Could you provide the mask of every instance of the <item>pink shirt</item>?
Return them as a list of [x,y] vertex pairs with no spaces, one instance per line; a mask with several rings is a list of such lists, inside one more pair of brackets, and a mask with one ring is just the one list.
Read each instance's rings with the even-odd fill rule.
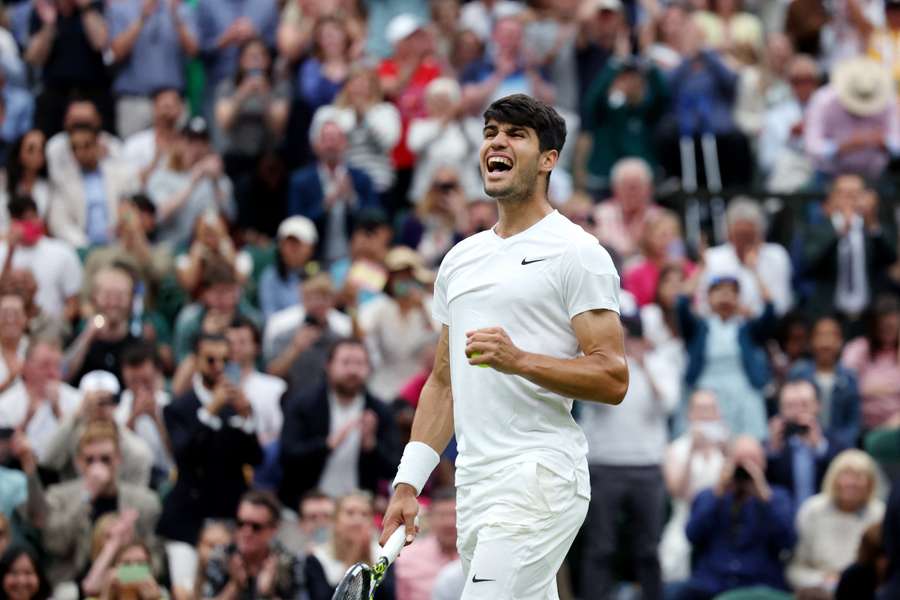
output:
[[[892,416],[900,411],[900,365],[897,354],[892,352],[883,352],[874,357],[870,357],[868,340],[864,338],[858,338],[848,343],[843,352],[842,363],[848,368],[855,370],[858,376],[861,399],[861,411],[864,428],[869,429],[879,426]],[[890,390],[890,393],[864,393],[867,388]]]
[[[654,302],[661,270],[661,266],[645,259],[626,270],[622,282],[623,288],[632,294],[640,308]],[[687,278],[695,269],[694,264],[689,261],[685,260],[682,266],[683,273]]]
[[394,566],[396,581],[396,600],[431,600],[432,591],[436,578],[443,567],[457,558],[456,551],[451,556],[442,552],[436,539],[433,535],[425,538],[417,539],[415,543],[406,548],[397,560]]

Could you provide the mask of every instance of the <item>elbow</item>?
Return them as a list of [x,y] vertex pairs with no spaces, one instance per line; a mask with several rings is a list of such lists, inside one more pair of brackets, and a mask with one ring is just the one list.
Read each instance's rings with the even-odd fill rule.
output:
[[600,382],[593,386],[593,393],[584,399],[608,405],[619,405],[624,399],[628,389],[629,381],[629,374],[627,364],[623,356],[615,366],[609,368],[604,372]]

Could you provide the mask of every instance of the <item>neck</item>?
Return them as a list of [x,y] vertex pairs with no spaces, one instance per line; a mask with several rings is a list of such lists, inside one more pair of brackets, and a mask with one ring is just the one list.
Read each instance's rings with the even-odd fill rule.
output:
[[346,394],[341,392],[334,388],[332,388],[332,392],[339,404],[343,405],[347,405],[353,402],[353,401],[357,396],[357,394]]
[[341,162],[339,159],[323,159],[322,163],[328,170],[333,172],[340,166]]
[[814,360],[816,371],[820,372],[829,373],[835,371],[835,363],[831,360],[816,358],[814,356]]
[[265,548],[260,551],[249,553],[243,553],[242,557],[246,566],[251,573],[255,574],[259,572],[263,564],[270,554],[268,548]]
[[502,238],[507,238],[526,230],[551,213],[553,209],[547,200],[545,194],[535,192],[532,198],[523,201],[515,200],[498,200],[499,219],[494,232]]
[[108,322],[106,327],[98,332],[98,338],[105,340],[112,340],[114,341],[122,338],[128,333],[128,321],[123,321],[118,323]]

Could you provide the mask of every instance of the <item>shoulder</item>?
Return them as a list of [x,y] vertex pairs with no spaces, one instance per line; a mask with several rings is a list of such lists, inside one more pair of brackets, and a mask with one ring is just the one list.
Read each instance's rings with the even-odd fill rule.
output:
[[798,524],[807,523],[812,520],[817,520],[830,511],[831,501],[827,494],[819,493],[809,498],[800,505],[797,514],[797,520]]
[[318,179],[318,163],[313,163],[304,167],[303,167],[292,172],[290,178],[292,183],[304,182],[313,179]]
[[762,246],[762,251],[765,255],[763,260],[770,260],[774,259],[789,263],[789,255],[785,247],[776,243],[764,243]]
[[123,502],[131,505],[139,509],[148,510],[153,510],[158,508],[160,504],[158,497],[152,491],[145,487],[123,482],[120,482],[119,489]]
[[48,500],[52,501],[52,499],[59,498],[66,499],[70,502],[80,497],[83,489],[83,480],[79,479],[75,479],[70,481],[54,484],[48,487],[46,493]]
[[440,268],[442,271],[454,267],[456,262],[473,253],[479,253],[489,242],[494,234],[491,230],[486,230],[468,237],[455,244],[447,253],[441,263]]

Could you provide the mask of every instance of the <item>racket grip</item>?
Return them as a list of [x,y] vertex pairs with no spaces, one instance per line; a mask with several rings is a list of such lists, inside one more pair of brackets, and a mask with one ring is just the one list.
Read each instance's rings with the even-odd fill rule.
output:
[[[384,557],[387,561],[388,565],[392,564],[399,555],[405,544],[405,540],[406,532],[405,527],[401,524],[391,535],[383,547],[379,550],[379,555],[376,559],[376,564]],[[418,525],[418,517],[416,517],[416,525]]]

